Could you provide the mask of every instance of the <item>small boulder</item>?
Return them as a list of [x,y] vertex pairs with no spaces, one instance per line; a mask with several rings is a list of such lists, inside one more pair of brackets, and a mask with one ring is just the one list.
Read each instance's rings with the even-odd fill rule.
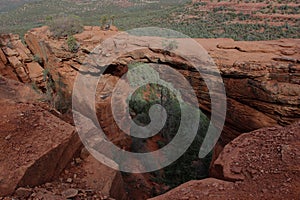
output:
[[25,188],[21,187],[19,188],[18,188],[15,192],[14,196],[20,199],[27,199],[33,192],[31,188]]
[[31,63],[27,63],[26,65],[29,72],[30,79],[35,82],[38,82],[39,83],[43,81],[43,70],[44,70],[40,65],[39,63],[35,62],[29,62]]

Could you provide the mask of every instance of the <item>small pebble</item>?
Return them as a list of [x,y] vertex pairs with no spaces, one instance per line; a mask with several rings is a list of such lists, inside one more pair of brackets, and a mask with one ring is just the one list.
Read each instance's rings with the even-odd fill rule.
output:
[[66,190],[62,192],[62,196],[66,197],[67,198],[73,198],[77,196],[78,194],[78,190],[74,189],[69,189],[67,190]]
[[72,178],[69,178],[65,181],[68,183],[72,183],[73,179],[72,181]]
[[5,140],[10,140],[12,137],[12,135],[9,135],[5,137]]

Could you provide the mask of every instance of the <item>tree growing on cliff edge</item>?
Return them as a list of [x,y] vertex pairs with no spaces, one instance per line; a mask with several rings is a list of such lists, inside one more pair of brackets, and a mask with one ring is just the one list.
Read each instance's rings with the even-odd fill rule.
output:
[[104,30],[109,30],[110,27],[114,24],[115,16],[116,15],[111,15],[109,18],[107,15],[103,15],[103,17],[102,15],[100,19],[101,29]]
[[104,30],[107,24],[108,20],[108,16],[107,15],[103,15],[102,17],[101,15],[100,22],[102,31],[103,30]]

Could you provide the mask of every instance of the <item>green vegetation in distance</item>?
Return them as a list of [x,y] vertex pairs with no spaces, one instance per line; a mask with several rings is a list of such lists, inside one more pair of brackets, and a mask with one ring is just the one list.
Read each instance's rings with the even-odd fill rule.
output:
[[[236,40],[268,40],[284,38],[299,38],[300,28],[300,20],[296,18],[286,19],[264,19],[256,17],[255,14],[270,14],[274,13],[281,14],[299,14],[299,6],[291,6],[287,3],[296,1],[291,0],[285,2],[285,4],[276,5],[280,0],[274,1],[260,0],[260,2],[264,2],[268,5],[249,14],[237,12],[232,8],[222,6],[216,7],[212,10],[204,10],[205,7],[208,2],[199,2],[192,5],[191,1],[183,0],[166,0],[152,1],[130,0],[127,6],[109,0],[97,1],[92,1],[48,0],[36,0],[21,4],[1,12],[0,17],[1,32],[12,32],[22,35],[31,28],[41,26],[47,24],[47,19],[63,15],[66,16],[75,15],[80,17],[84,25],[92,25],[101,26],[109,21],[109,16],[113,16],[113,23],[121,30],[129,30],[134,28],[147,27],[152,26],[173,29],[194,38],[216,38],[221,37],[232,38]],[[106,20],[102,21],[102,16],[107,16]]]

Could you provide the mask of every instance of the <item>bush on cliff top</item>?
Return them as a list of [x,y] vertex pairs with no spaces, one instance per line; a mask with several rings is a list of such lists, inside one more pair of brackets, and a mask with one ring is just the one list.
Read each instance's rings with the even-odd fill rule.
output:
[[67,42],[68,48],[70,52],[75,53],[78,51],[79,47],[79,46],[76,41],[75,37],[71,35],[72,36],[68,36]]
[[54,19],[49,20],[48,23],[49,28],[55,38],[58,38],[70,36],[81,32],[83,31],[83,26],[81,21],[78,17],[74,16],[63,16],[65,17],[61,17]]

